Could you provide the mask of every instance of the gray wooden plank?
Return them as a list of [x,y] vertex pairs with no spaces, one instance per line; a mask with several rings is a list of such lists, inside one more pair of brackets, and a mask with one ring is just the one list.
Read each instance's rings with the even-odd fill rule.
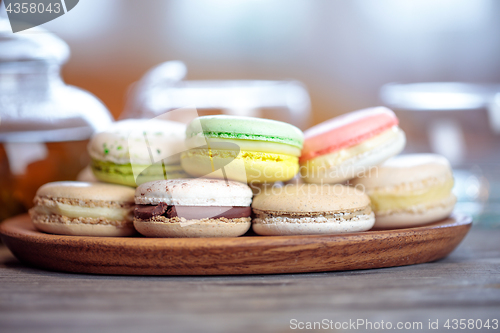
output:
[[303,274],[200,277],[170,277],[106,276],[71,274],[45,271],[23,266],[4,249],[0,250],[0,331],[81,332],[92,330],[115,332],[133,332],[138,330],[187,332],[195,331],[212,332],[257,331],[284,332],[290,330],[290,320],[295,318],[299,321],[319,321],[326,319],[337,321],[364,319],[374,321],[418,321],[427,324],[429,320],[463,319],[500,319],[500,230],[473,229],[462,244],[447,258],[437,262],[412,266],[370,270]]

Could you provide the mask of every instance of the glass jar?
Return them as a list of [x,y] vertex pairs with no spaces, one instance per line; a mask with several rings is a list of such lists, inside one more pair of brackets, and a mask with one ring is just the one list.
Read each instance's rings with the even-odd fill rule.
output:
[[60,75],[60,68],[69,56],[69,49],[65,43],[55,36],[39,28],[32,28],[38,33],[22,34],[12,34],[10,27],[0,20],[0,212],[0,220],[27,210],[32,204],[32,200],[38,188],[45,183],[60,180],[74,180],[76,176],[89,162],[86,147],[89,137],[96,131],[102,130],[112,122],[112,117],[104,105],[93,95],[76,87],[66,85]]

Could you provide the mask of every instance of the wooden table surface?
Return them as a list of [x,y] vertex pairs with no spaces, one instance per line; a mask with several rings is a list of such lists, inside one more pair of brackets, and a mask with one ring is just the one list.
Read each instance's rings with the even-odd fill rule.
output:
[[[25,266],[16,260],[5,247],[0,247],[0,332],[87,332],[91,330],[115,332],[287,332],[297,324],[324,320],[341,323],[362,320],[380,324],[382,320],[396,326],[398,322],[416,325],[421,321],[424,332],[428,330],[429,321],[439,320],[439,329],[444,330],[446,319],[500,320],[500,229],[482,229],[474,226],[464,241],[449,257],[437,262],[411,266],[381,269],[324,273],[273,275],[198,277],[147,277],[80,275],[45,271]],[[368,327],[360,321],[359,331]]]

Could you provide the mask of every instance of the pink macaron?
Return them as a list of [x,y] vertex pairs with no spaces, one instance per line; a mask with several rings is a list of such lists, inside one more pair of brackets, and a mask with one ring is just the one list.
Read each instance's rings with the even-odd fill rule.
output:
[[403,150],[406,142],[405,134],[398,126],[399,122],[393,111],[384,107],[374,107],[345,114],[331,119],[315,126],[304,132],[305,139],[300,162],[300,172],[305,182],[312,183],[339,183],[362,175],[373,167],[382,163]]

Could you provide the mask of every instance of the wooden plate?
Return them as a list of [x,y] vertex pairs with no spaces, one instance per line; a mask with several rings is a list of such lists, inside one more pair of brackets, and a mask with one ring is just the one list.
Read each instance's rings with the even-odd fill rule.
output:
[[27,215],[22,215],[6,221],[0,225],[0,233],[2,240],[19,260],[27,264],[50,270],[83,273],[137,275],[204,275],[259,274],[312,272],[380,268],[415,264],[433,261],[445,257],[458,246],[471,227],[471,218],[463,216],[453,216],[445,220],[426,226],[407,229],[332,235],[290,236],[248,236],[236,238],[154,238],[134,237],[114,238],[52,235],[36,231]]

